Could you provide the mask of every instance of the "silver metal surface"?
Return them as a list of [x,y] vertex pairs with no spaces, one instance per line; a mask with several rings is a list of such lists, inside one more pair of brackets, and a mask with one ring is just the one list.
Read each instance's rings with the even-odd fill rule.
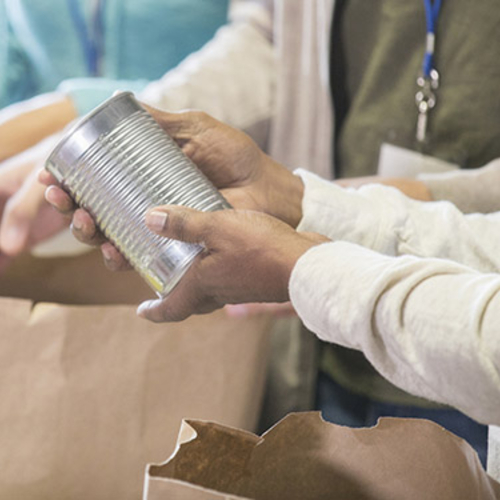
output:
[[184,205],[204,211],[211,211],[230,208],[226,201],[209,181],[156,122],[137,102],[131,93],[121,93],[105,102],[77,124],[58,145],[47,160],[46,167],[80,205],[92,214],[102,232],[114,244],[160,296],[166,296],[179,281],[201,249],[198,245],[187,244],[164,238],[152,233],[144,224],[145,213],[152,207],[168,204]]

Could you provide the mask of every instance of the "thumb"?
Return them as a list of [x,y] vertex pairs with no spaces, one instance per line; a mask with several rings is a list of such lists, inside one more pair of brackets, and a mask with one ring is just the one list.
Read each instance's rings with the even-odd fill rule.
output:
[[189,243],[205,243],[207,238],[210,234],[213,226],[212,219],[215,214],[208,212],[203,212],[181,206],[163,206],[154,208],[146,214],[145,223],[150,230],[162,236]]
[[[206,113],[202,111],[191,110],[178,112],[170,112],[159,110],[143,104],[141,104],[152,116],[160,126],[181,148],[192,141],[198,136],[220,123]],[[189,153],[184,152],[190,156]]]
[[163,130],[175,140],[179,142],[191,135],[190,134],[192,127],[192,122],[189,118],[189,112],[169,112],[157,109],[142,103],[140,104],[150,113],[157,123],[161,126]]

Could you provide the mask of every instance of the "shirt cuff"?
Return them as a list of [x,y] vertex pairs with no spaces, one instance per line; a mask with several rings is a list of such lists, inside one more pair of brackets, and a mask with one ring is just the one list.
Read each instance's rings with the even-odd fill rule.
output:
[[140,92],[148,83],[146,80],[135,80],[131,81],[125,80],[111,80],[100,78],[76,78],[63,81],[57,89],[69,96],[72,100],[79,116],[85,115],[104,101],[113,95],[116,90],[130,91],[136,93]]
[[394,210],[392,204],[387,202],[387,198],[403,196],[394,189],[378,185],[368,185],[359,189],[343,188],[312,173],[300,169],[295,171],[295,175],[300,176],[304,184],[304,194],[302,202],[302,218],[297,228],[298,231],[315,232],[328,237],[333,240],[342,240],[357,244],[389,255],[394,254],[395,237],[392,230],[388,230],[400,216]]

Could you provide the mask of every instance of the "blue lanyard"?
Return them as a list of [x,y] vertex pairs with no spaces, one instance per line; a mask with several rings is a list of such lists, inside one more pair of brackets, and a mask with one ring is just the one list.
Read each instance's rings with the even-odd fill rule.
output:
[[422,67],[422,73],[417,79],[417,84],[419,88],[415,97],[416,103],[418,110],[418,117],[416,134],[417,146],[420,150],[424,149],[427,139],[427,132],[428,118],[430,110],[434,108],[436,104],[436,96],[435,92],[439,86],[439,74],[434,65],[434,58],[436,34],[436,27],[440,12],[442,0],[424,0],[427,27],[426,34],[426,47]]
[[99,76],[99,65],[103,50],[103,35],[104,29],[102,20],[105,0],[98,0],[92,13],[90,27],[89,31],[83,14],[80,9],[80,4],[79,0],[67,0],[69,11],[82,45],[86,62],[87,70],[90,76]]
[[423,66],[422,68],[424,77],[430,78],[433,67],[433,62],[435,46],[436,32],[436,27],[440,12],[442,0],[424,0],[426,15],[427,32],[426,41],[426,51],[424,57]]

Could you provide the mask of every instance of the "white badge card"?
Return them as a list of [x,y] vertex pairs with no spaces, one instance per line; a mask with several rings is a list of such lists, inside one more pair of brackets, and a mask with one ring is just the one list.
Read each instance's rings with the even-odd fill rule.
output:
[[385,143],[381,146],[378,167],[378,175],[384,177],[397,177],[414,178],[423,173],[441,173],[459,169],[459,166],[431,156],[424,155],[418,152],[410,150],[390,144]]
[[488,461],[487,468],[488,472],[492,477],[498,481],[500,481],[500,427],[493,426],[489,426],[488,443]]

